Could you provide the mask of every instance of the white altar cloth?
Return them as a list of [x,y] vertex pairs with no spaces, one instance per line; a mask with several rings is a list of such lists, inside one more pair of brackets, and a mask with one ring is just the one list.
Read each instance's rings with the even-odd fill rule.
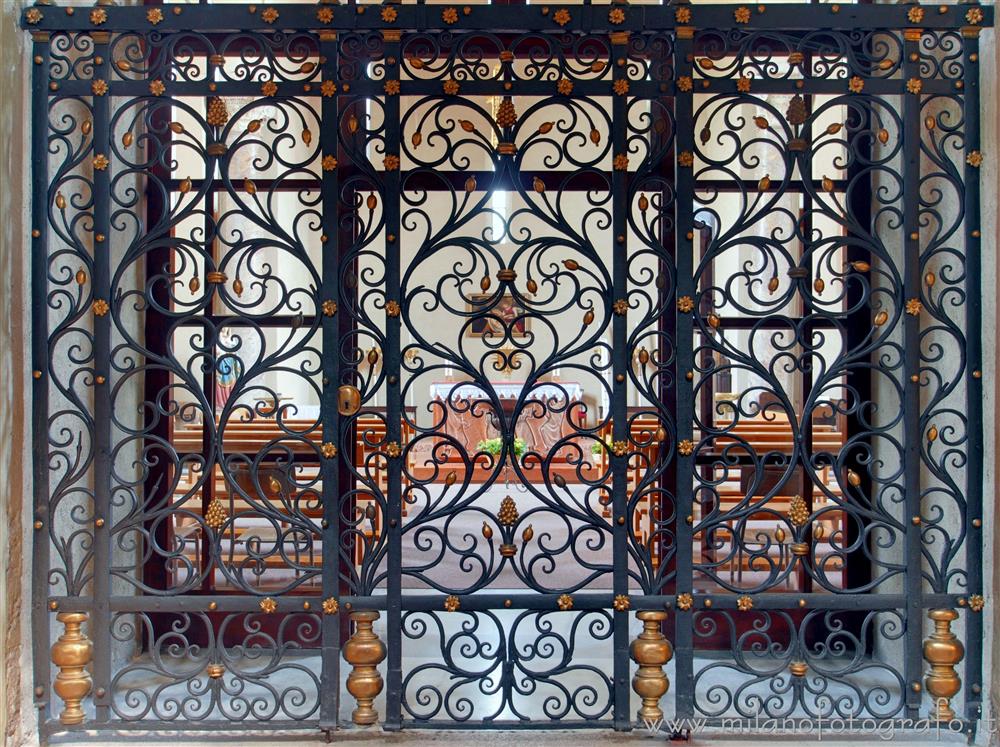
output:
[[[468,383],[462,384],[455,382],[433,382],[430,387],[430,395],[432,399],[483,399],[487,397],[483,389],[477,385]],[[541,383],[532,387],[529,396],[534,399],[562,399],[568,395],[570,401],[582,401],[583,393],[581,385],[576,382],[560,382],[558,386],[550,383]],[[504,381],[502,382],[491,382],[490,386],[501,400],[517,399],[524,388],[526,382]]]

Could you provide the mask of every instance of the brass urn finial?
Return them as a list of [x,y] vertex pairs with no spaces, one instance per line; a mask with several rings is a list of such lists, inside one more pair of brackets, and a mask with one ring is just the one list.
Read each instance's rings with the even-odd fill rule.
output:
[[934,699],[934,705],[931,712],[931,718],[941,722],[947,722],[956,718],[955,713],[950,706],[950,700],[960,691],[961,681],[955,668],[964,656],[964,647],[951,630],[951,623],[958,618],[958,612],[952,609],[934,609],[929,611],[928,616],[934,623],[934,630],[923,643],[923,657],[931,666],[925,677],[925,687]]
[[375,724],[378,719],[378,713],[374,707],[374,700],[381,693],[384,682],[377,666],[386,658],[386,647],[373,630],[373,624],[380,616],[378,611],[356,611],[351,613],[350,617],[355,626],[355,632],[344,645],[343,654],[346,661],[353,666],[347,680],[347,689],[356,700],[357,705],[352,714],[352,720],[356,724],[365,726]]
[[58,614],[56,619],[64,626],[64,631],[51,649],[51,658],[54,665],[59,668],[53,687],[54,691],[64,702],[65,706],[60,716],[60,722],[65,725],[76,725],[84,722],[85,714],[82,708],[82,700],[91,693],[92,679],[86,668],[91,660],[93,648],[91,641],[82,631],[82,624],[88,620],[88,614],[84,612],[63,612]]
[[639,666],[632,682],[633,689],[642,700],[642,704],[637,714],[639,721],[645,724],[657,723],[663,719],[663,713],[658,703],[669,687],[669,681],[662,668],[671,660],[673,653],[672,647],[661,631],[661,623],[668,617],[665,611],[645,610],[637,613],[637,618],[643,622],[643,630],[631,645],[631,657]]

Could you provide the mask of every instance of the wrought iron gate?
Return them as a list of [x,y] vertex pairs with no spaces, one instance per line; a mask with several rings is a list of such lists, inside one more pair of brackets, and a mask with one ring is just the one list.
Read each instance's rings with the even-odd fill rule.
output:
[[655,726],[662,715],[730,728],[785,717],[857,728],[919,726],[919,717],[974,732],[982,697],[982,492],[978,35],[993,9],[976,5],[285,5],[32,6],[23,15],[34,39],[33,130],[34,676],[42,729],[333,729],[347,724]]

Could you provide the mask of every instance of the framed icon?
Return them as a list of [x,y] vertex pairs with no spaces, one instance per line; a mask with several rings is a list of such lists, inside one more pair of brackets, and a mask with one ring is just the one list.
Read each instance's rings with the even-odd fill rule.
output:
[[501,337],[507,329],[512,338],[524,338],[528,332],[528,319],[525,315],[525,309],[509,294],[503,296],[499,303],[492,307],[488,305],[494,296],[487,294],[474,294],[466,306],[470,313],[478,313],[479,316],[474,317],[466,328],[466,337],[482,337],[486,336]]

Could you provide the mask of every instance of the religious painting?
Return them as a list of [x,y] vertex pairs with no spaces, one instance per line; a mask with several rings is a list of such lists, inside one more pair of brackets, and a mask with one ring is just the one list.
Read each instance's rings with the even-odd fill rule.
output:
[[471,337],[482,337],[487,336],[500,337],[508,330],[512,338],[522,338],[526,336],[528,331],[528,319],[524,316],[525,310],[510,294],[505,294],[497,305],[490,308],[491,294],[475,294],[470,297],[467,309],[470,313],[478,312],[482,315],[473,318],[466,329],[466,336]]

